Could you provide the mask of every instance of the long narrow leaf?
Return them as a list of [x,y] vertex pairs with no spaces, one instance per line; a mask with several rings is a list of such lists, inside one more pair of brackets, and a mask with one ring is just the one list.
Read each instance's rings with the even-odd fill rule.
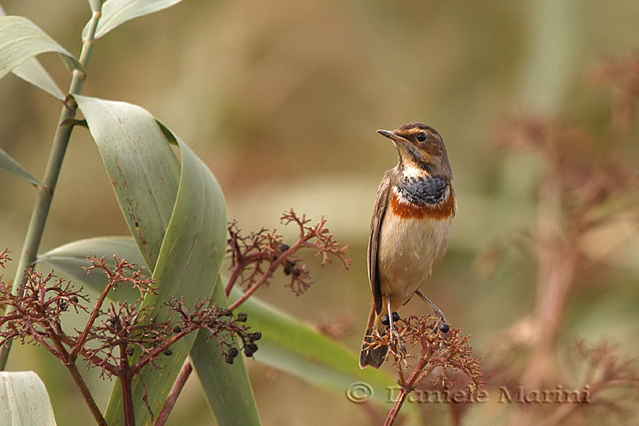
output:
[[37,59],[35,58],[31,58],[16,67],[12,71],[13,74],[48,93],[56,99],[64,102],[64,94],[59,87]]
[[47,52],[54,52],[58,53],[63,61],[69,69],[83,69],[76,59],[32,22],[24,17],[14,16],[0,16],[0,79],[19,65],[39,54]]
[[16,175],[36,185],[41,186],[45,186],[42,182],[26,170],[3,150],[0,147],[0,169],[7,171]]
[[[226,221],[224,200],[219,186],[210,171],[185,144],[158,123],[146,110],[131,104],[77,96],[76,101],[86,119],[92,135],[98,145],[124,216],[147,265],[153,270],[153,277],[158,287],[158,295],[148,295],[145,304],[155,307],[159,322],[169,314],[163,304],[175,297],[183,298],[187,306],[194,306],[197,300],[211,297],[218,271],[225,252],[226,238]],[[158,370],[144,370],[133,385],[136,420],[141,425],[151,420],[143,399],[144,393],[153,412],[159,411],[196,337],[190,336],[172,346],[173,355],[157,361]],[[123,423],[121,391],[116,386],[106,413],[107,422],[114,425]],[[168,143],[177,143],[182,154],[179,165]]]
[[[110,0],[105,2],[102,7],[102,16],[98,24],[97,30],[94,38],[97,39],[105,35],[118,26],[132,19],[142,16],[150,14],[169,7],[181,1],[182,0]],[[88,23],[84,29],[82,35],[84,39],[88,31]]]
[[[187,306],[195,306],[197,301],[211,297],[221,263],[225,253],[226,237],[226,218],[224,201],[219,187],[210,171],[193,153],[187,146],[179,142],[182,156],[182,173],[176,202],[153,274],[154,279],[158,285],[159,294],[155,296],[150,294],[144,302],[159,308],[172,298],[183,298]],[[173,356],[162,358],[157,364],[158,370],[145,369],[133,387],[133,395],[136,402],[136,419],[141,425],[150,420],[145,403],[141,402],[145,392],[152,411],[159,412],[195,340],[196,335],[190,335],[172,346]],[[106,417],[110,424],[120,424],[122,420],[121,406],[116,398],[109,403]],[[158,310],[158,321],[165,320],[167,311]],[[246,383],[249,393],[245,396],[252,400],[253,396],[246,377]]]
[[[64,94],[60,89],[52,78],[36,58],[31,58],[14,68],[12,72],[17,76],[43,90],[50,94],[55,98],[59,100],[64,100]],[[2,7],[0,5],[0,16],[5,16],[6,14]]]
[[3,425],[32,425],[55,426],[56,424],[53,411],[48,394],[44,385],[40,378],[33,372],[0,372],[0,423]]
[[150,114],[140,107],[122,102],[105,101],[101,99],[79,96],[75,98],[89,125],[90,131],[97,145],[110,178],[124,218],[148,267],[152,271],[155,266],[176,199],[180,175],[180,165],[166,140],[164,134]]

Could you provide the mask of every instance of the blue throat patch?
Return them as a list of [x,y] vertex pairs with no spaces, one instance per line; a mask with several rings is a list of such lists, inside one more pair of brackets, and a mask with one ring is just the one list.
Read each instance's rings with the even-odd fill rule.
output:
[[413,204],[420,205],[435,205],[443,202],[446,194],[446,189],[449,185],[447,178],[436,176],[425,176],[420,178],[412,177],[404,178],[398,188],[399,193],[408,201]]

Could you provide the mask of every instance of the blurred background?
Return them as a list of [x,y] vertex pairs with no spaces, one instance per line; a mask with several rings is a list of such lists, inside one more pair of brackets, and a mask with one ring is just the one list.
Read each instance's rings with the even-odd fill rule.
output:
[[[140,104],[169,126],[210,166],[225,192],[228,215],[247,231],[278,227],[280,214],[289,207],[316,220],[324,215],[338,242],[350,245],[351,270],[345,273],[337,263],[319,269],[317,258],[307,257],[316,284],[299,298],[276,281],[256,295],[326,331],[357,353],[371,302],[365,254],[374,197],[383,172],[397,163],[394,148],[376,129],[391,129],[410,121],[423,121],[440,131],[447,145],[459,207],[450,248],[425,291],[463,334],[468,334],[476,356],[482,357],[491,404],[476,404],[464,411],[463,424],[510,424],[549,418],[569,424],[617,424],[637,420],[637,360],[619,385],[603,381],[595,404],[572,409],[562,418],[550,406],[536,407],[534,416],[514,404],[497,404],[499,386],[520,384],[578,389],[602,376],[598,364],[588,368],[589,355],[574,346],[578,339],[591,346],[609,341],[607,356],[634,360],[639,352],[639,248],[636,194],[639,132],[634,105],[639,86],[639,2],[629,0],[607,2],[564,0],[462,2],[405,0],[392,2],[259,0],[231,1],[187,0],[170,9],[126,23],[96,43],[82,94]],[[98,154],[86,130],[74,130],[40,251],[82,238],[128,233]],[[339,394],[327,392],[247,359],[260,413],[265,425],[366,425],[372,421],[368,412]],[[35,175],[42,176],[60,108],[55,100],[12,75],[0,81],[0,146]],[[7,14],[26,16],[75,55],[79,53],[81,31],[91,12],[83,0],[1,0]],[[35,369],[48,386],[59,425],[92,422],[64,369],[44,350],[18,346],[10,358],[10,370]],[[17,260],[36,195],[31,186],[7,173],[0,173],[0,249],[7,246]],[[179,400],[169,424],[209,424],[213,422],[195,377]],[[451,424],[459,415],[445,404],[421,404],[434,424]],[[53,54],[39,57],[62,88],[68,87],[69,73]],[[94,380],[101,404],[105,406],[111,386]],[[430,313],[422,302],[410,302],[405,313]],[[13,277],[12,263],[2,274]]]

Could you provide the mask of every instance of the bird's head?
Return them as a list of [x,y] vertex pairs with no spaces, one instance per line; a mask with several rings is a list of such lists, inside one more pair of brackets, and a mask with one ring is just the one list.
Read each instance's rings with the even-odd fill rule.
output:
[[443,139],[439,133],[431,127],[421,123],[414,122],[402,125],[392,131],[384,130],[377,130],[380,134],[392,140],[398,152],[398,170],[407,177],[440,176],[452,180],[452,173]]

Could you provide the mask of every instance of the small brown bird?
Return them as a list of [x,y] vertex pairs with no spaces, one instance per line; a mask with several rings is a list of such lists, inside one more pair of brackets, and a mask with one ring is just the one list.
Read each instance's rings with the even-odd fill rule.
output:
[[392,324],[400,318],[396,311],[405,304],[416,294],[431,306],[441,319],[440,331],[448,332],[448,325],[443,314],[419,289],[430,276],[435,265],[441,261],[448,247],[456,205],[452,183],[452,173],[443,139],[435,129],[420,123],[407,123],[392,131],[377,130],[382,135],[392,140],[398,152],[398,164],[392,169],[386,171],[378,189],[371,226],[368,248],[368,274],[373,296],[370,313],[360,356],[360,367],[371,366],[378,369],[384,362],[389,346],[371,347],[370,342],[373,331],[377,329],[380,335],[385,334],[386,325],[390,326],[390,339],[399,338]]

